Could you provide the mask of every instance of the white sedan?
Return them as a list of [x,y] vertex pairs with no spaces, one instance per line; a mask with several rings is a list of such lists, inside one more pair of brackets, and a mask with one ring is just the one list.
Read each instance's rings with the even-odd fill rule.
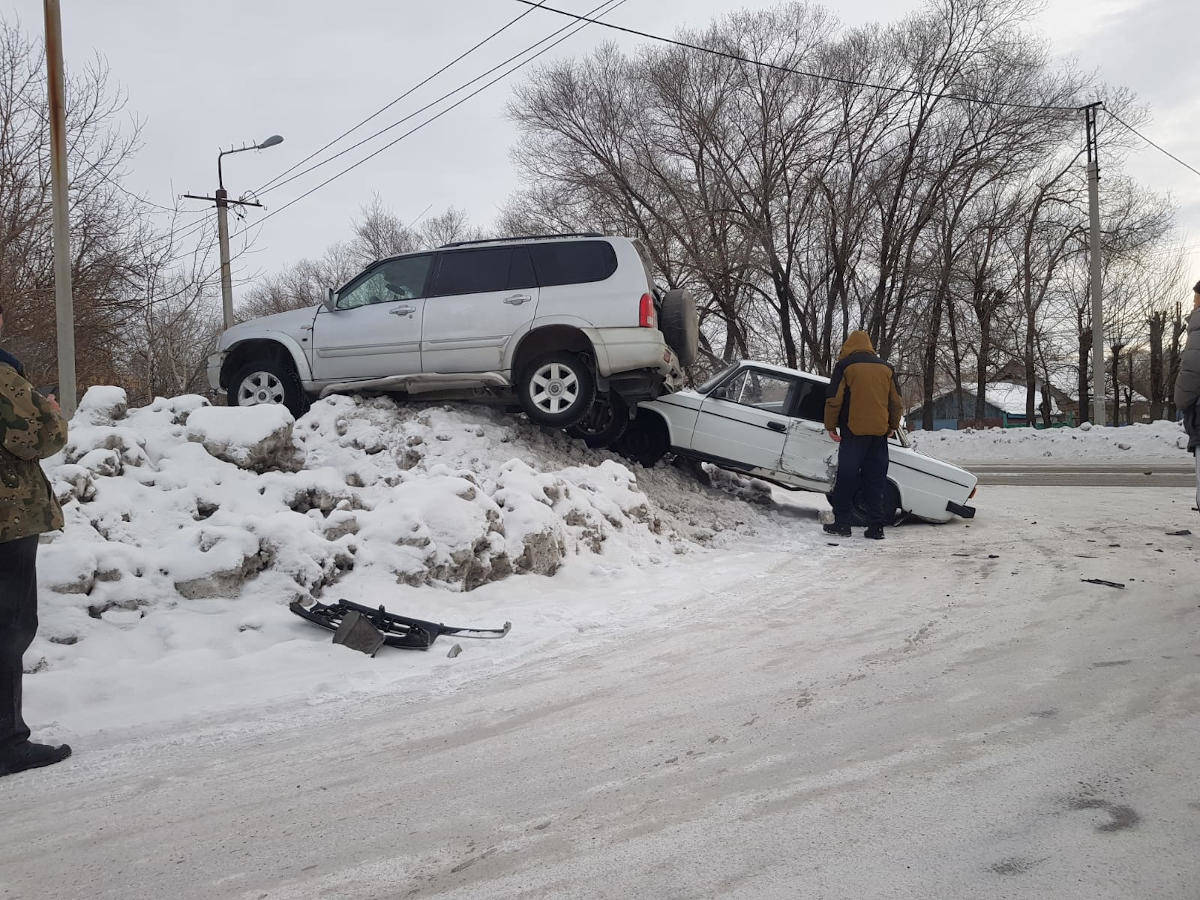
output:
[[[652,465],[668,452],[709,463],[793,489],[827,493],[832,490],[837,470],[837,445],[822,426],[828,379],[788,368],[755,362],[738,362],[695,389],[682,390],[639,405],[638,414],[619,444],[622,451],[646,465]],[[909,446],[903,429],[889,446],[889,498],[896,522],[910,514],[932,522],[947,522],[955,516],[973,518],[975,510],[966,503],[975,495],[977,477],[960,468],[921,454]],[[864,517],[862,500],[855,498],[856,515]]]

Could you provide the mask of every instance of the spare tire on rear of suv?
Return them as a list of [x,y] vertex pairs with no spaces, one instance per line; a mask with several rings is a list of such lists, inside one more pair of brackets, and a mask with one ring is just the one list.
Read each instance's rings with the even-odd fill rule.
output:
[[678,358],[682,366],[691,366],[698,357],[698,314],[694,299],[685,290],[678,289],[667,292],[663,300],[659,320],[660,328],[667,342]]

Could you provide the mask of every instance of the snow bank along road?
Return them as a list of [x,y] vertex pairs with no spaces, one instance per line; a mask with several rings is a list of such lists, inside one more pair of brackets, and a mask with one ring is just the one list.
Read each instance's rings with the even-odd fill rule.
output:
[[[794,536],[696,555],[640,575],[645,609],[608,627],[561,635],[523,657],[452,684],[444,672],[460,661],[481,660],[501,644],[473,645],[458,659],[429,664],[429,684],[356,701],[256,711],[163,730],[151,737],[99,739],[61,767],[0,782],[0,897],[685,897],[1194,897],[1200,878],[1200,793],[1195,749],[1200,726],[1200,602],[1196,537],[1165,533],[1197,525],[1187,492],[1166,489],[989,488],[974,524],[898,527],[883,545],[811,538],[823,499],[801,500],[791,512]],[[597,573],[582,590],[601,606],[617,576]],[[387,654],[370,665],[403,668],[414,655]],[[1082,577],[1122,582],[1124,590],[1081,582]]]
[[1196,477],[1194,466],[1157,463],[1129,464],[1102,464],[1083,462],[1073,464],[1027,462],[1002,464],[992,463],[968,463],[964,466],[978,476],[981,485],[1007,484],[1014,485],[1048,485],[1090,487],[1169,487],[1183,488],[1195,485]]

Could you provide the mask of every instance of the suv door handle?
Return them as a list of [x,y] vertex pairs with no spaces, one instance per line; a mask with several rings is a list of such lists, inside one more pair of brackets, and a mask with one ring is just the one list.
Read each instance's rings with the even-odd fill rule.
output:
[[532,300],[531,296],[527,294],[514,294],[502,300],[506,304],[517,306],[521,305]]
[[397,307],[390,310],[388,314],[399,316],[406,316],[411,317],[416,311],[414,307],[409,307]]
[[821,432],[825,430],[823,423],[811,422],[805,422],[805,427],[814,432]]
[[786,433],[788,429],[784,423],[772,420],[768,422],[768,428],[777,432]]

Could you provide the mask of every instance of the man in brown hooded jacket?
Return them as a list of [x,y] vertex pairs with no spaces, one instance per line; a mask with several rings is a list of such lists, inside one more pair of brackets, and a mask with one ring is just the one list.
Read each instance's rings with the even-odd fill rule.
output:
[[[0,776],[56,763],[70,755],[70,747],[33,743],[22,715],[22,657],[38,629],[36,559],[40,533],[63,527],[62,512],[38,461],[58,451],[66,441],[67,425],[53,396],[42,397],[24,377],[19,361],[0,350]],[[0,308],[0,329],[3,325],[3,312]]]
[[846,339],[833,372],[825,408],[824,424],[832,439],[839,444],[837,477],[832,495],[835,522],[824,527],[827,533],[849,537],[855,497],[861,493],[868,520],[865,537],[882,540],[887,517],[885,501],[889,460],[887,439],[899,427],[902,410],[901,398],[896,387],[893,368],[877,355],[868,334],[863,331],[854,331]]

